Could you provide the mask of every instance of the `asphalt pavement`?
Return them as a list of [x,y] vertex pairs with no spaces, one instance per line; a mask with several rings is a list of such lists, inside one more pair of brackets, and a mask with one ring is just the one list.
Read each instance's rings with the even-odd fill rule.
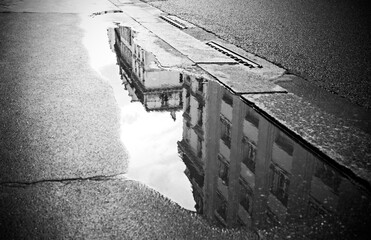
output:
[[[49,1],[29,2],[17,1],[9,1],[1,4],[0,22],[0,100],[1,104],[0,119],[0,239],[189,239],[241,238],[241,232],[237,231],[232,232],[210,227],[204,219],[197,215],[180,207],[153,190],[138,182],[125,178],[129,156],[120,140],[120,115],[111,85],[91,66],[91,57],[83,43],[85,33],[81,26],[82,18],[86,19],[90,14],[115,8],[109,1]],[[105,29],[100,34],[107,38]]]
[[371,100],[370,95],[371,89],[370,72],[371,50],[369,44],[371,37],[369,30],[371,26],[369,15],[370,9],[367,1],[349,1],[345,0],[335,1],[309,1],[285,0],[281,1],[259,0],[170,0],[162,1],[144,0],[170,14],[180,17],[246,50],[281,66],[307,80],[312,84],[320,87],[331,93],[338,95],[365,108],[371,108]]
[[[0,98],[1,102],[0,131],[0,239],[66,238],[79,239],[241,239],[245,233],[238,231],[227,231],[212,227],[198,215],[185,210],[144,185],[125,177],[129,156],[120,140],[119,110],[111,87],[91,64],[91,57],[83,43],[86,34],[81,25],[82,19],[87,20],[92,13],[118,9],[112,2],[126,9],[130,8],[126,0],[99,1],[43,0],[26,1],[16,0],[1,3],[0,50]],[[369,108],[368,48],[359,32],[364,32],[363,9],[349,27],[350,31],[346,34],[340,31],[343,27],[329,28],[330,23],[335,26],[338,22],[328,22],[327,18],[348,21],[343,16],[354,16],[354,7],[347,12],[347,5],[311,5],[307,3],[248,1],[229,4],[219,1],[173,1],[152,2],[161,8],[185,18],[250,51],[277,63],[319,85],[365,107]],[[336,51],[332,48],[317,48],[323,39],[333,39],[331,34],[339,36],[340,41],[328,42],[326,46],[335,46]],[[140,20],[151,26],[149,18],[139,14]],[[172,34],[163,32],[158,28],[158,34]],[[291,23],[293,31],[286,29]],[[303,10],[310,8],[311,15]],[[204,44],[199,43],[200,49],[205,48]],[[183,45],[174,40],[173,44]],[[302,18],[304,22],[295,21]]]
[[85,178],[98,175],[114,175],[125,171],[127,164],[125,151],[119,139],[119,123],[118,108],[112,95],[110,87],[101,80],[98,73],[94,72],[86,61],[89,57],[80,40],[85,34],[74,24],[79,21],[78,16],[65,14],[7,13],[1,15],[1,50],[2,67],[1,96],[2,109],[1,124],[2,147],[0,164],[2,171],[0,182],[28,182],[52,179]]

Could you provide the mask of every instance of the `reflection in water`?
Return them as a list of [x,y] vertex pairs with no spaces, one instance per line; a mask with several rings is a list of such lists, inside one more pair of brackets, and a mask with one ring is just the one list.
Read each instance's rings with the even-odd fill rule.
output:
[[184,80],[183,139],[178,142],[178,149],[187,167],[186,173],[192,184],[197,211],[214,223],[227,227],[246,226],[255,233],[255,239],[273,233],[283,237],[288,235],[295,239],[299,238],[338,237],[342,239],[364,235],[370,225],[370,193],[363,190],[337,170],[326,163],[265,118],[238,97],[217,83],[187,76]]
[[367,236],[371,210],[370,193],[345,175],[299,143],[287,132],[277,126],[240,98],[216,82],[182,73],[163,70],[158,65],[154,56],[144,50],[133,42],[133,31],[127,27],[119,27],[111,31],[111,35],[116,36],[114,46],[121,66],[120,70],[126,87],[133,101],[140,101],[148,111],[169,111],[175,119],[175,110],[183,108],[183,129],[182,138],[177,144],[179,153],[186,167],[185,174],[190,181],[196,210],[213,223],[225,227],[243,227],[249,230],[251,234],[250,239],[262,239],[272,237],[298,239],[306,238],[311,239],[358,238]]
[[176,143],[181,137],[182,126],[180,111],[182,107],[182,85],[179,81],[180,73],[164,70],[159,67],[153,54],[147,52],[133,41],[133,31],[129,28],[122,27],[108,30],[111,48],[116,51],[117,61],[123,86],[129,96],[131,104],[121,107],[122,117],[121,126],[123,142],[129,153],[129,166],[127,176],[142,182],[158,191],[187,209],[194,211],[194,202],[191,191],[191,185],[184,173],[185,165],[179,157],[177,152]]
[[155,57],[152,53],[146,51],[139,45],[133,41],[134,33],[130,27],[119,27],[114,30],[110,30],[111,34],[115,34],[117,37],[114,46],[119,53],[118,62],[124,67],[120,68],[120,73],[124,82],[123,83],[128,91],[133,101],[140,101],[147,111],[166,111],[171,112],[171,116],[175,116],[175,112],[182,109],[182,83],[180,80],[181,73],[174,71],[163,70],[158,64]]

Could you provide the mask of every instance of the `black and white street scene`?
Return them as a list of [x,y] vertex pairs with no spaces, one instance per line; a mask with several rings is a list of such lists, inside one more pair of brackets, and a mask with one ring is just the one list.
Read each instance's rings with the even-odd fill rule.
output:
[[0,239],[240,239],[251,240],[310,239],[370,239],[371,233],[371,10],[367,1],[361,0],[77,0],[0,0]]

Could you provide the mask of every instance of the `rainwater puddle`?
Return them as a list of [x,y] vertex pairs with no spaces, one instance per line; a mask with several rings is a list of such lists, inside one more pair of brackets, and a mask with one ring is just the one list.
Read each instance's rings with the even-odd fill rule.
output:
[[[129,155],[127,177],[141,182],[154,189],[186,209],[195,211],[195,203],[190,182],[184,173],[186,167],[178,153],[177,143],[182,137],[182,93],[183,89],[180,83],[170,86],[175,77],[178,81],[179,77],[179,72],[162,71],[158,69],[149,73],[145,73],[146,85],[139,85],[138,78],[135,74],[128,72],[120,62],[123,59],[117,58],[112,45],[108,44],[107,34],[101,34],[107,32],[107,28],[113,30],[114,23],[109,24],[109,20],[121,19],[117,16],[106,16],[100,19],[83,18],[83,27],[86,31],[84,42],[89,51],[92,66],[109,82],[113,89],[115,98],[120,109],[121,119],[121,139]],[[111,38],[110,43],[116,40]]]
[[143,182],[188,209],[197,211],[212,223],[224,227],[244,227],[250,232],[250,239],[266,239],[272,237],[298,239],[361,239],[369,234],[371,207],[369,190],[341,171],[332,163],[322,158],[304,143],[300,143],[287,131],[262,115],[259,111],[215,81],[190,74],[185,71],[170,71],[159,67],[156,57],[136,43],[135,34],[130,27],[117,27],[109,29],[110,45],[115,53],[117,66],[110,63],[99,69],[112,85],[121,110],[122,140],[130,155],[128,176]]

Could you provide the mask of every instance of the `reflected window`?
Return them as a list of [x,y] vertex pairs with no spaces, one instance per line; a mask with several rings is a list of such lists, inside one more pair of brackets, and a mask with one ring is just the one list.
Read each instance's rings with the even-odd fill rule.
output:
[[197,145],[197,156],[200,158],[202,158],[202,140],[199,136],[198,138]]
[[256,154],[256,148],[255,144],[251,141],[245,136],[244,136],[242,140],[243,146],[243,162],[246,166],[251,172],[255,173]]
[[181,72],[179,75],[179,83],[183,83],[183,74]]
[[222,115],[220,115],[221,127],[221,138],[228,147],[230,148],[231,144],[231,124],[229,120],[227,119]]
[[191,79],[190,76],[187,75],[186,78],[186,83],[189,84],[191,83]]
[[267,209],[267,213],[266,211],[267,217],[266,219],[268,226],[274,227],[277,226],[280,222],[278,218],[274,213],[268,206]]
[[259,116],[252,110],[248,110],[245,116],[245,120],[249,122],[257,128],[258,128],[259,124]]
[[222,98],[225,103],[231,106],[233,106],[233,100],[231,96],[226,92],[223,96],[223,98]]
[[190,98],[190,92],[188,88],[186,91],[186,98]]
[[197,124],[200,126],[204,125],[203,124],[203,106],[201,105],[199,105],[198,110],[198,120]]
[[327,213],[328,213],[328,210],[325,209],[320,202],[315,199],[311,196],[310,197],[308,205],[308,212],[307,210],[308,217],[312,217],[323,216]]
[[161,102],[161,106],[164,107],[164,106],[168,106],[168,99],[169,101],[168,97],[169,98],[168,94],[163,93],[163,94],[160,95]]
[[141,68],[139,64],[138,72],[138,76],[140,81],[143,81]]
[[187,88],[186,92],[187,90],[186,95],[186,109],[185,111],[188,115],[190,112],[191,107],[190,100],[190,92]]
[[225,221],[226,219],[227,206],[227,202],[223,195],[219,192],[217,194],[217,198],[216,211],[219,216]]
[[182,106],[183,106],[183,93],[181,92],[179,92],[179,105]]
[[128,34],[128,42],[131,47],[132,45],[132,37],[133,39],[131,31],[131,29]]
[[314,176],[322,180],[323,183],[332,189],[334,193],[338,193],[339,188],[341,180],[341,179],[337,172],[328,165],[322,162],[318,161],[316,161],[315,170]]
[[204,177],[200,171],[196,169],[200,168],[198,166],[194,164],[194,162],[190,160],[190,159],[187,155],[183,153],[181,156],[188,170],[189,176],[189,178],[193,180],[193,184],[195,182],[202,191],[204,184]]
[[223,162],[223,157],[220,155],[218,155],[218,175],[222,182],[225,186],[228,186],[229,182],[228,175],[229,171],[229,167],[228,165],[224,160]]
[[143,49],[141,49],[141,59],[143,63],[145,62],[145,58],[144,57],[145,53]]
[[289,178],[289,174],[284,170],[275,164],[272,163],[270,166],[270,175],[269,173],[270,181],[270,192],[285,206],[287,206],[288,196],[288,191],[290,182]]
[[136,75],[137,71],[137,61],[134,61],[134,72]]
[[144,66],[142,69],[142,81],[145,82],[145,77],[144,72],[145,74]]
[[193,194],[195,202],[195,210],[196,208],[197,213],[202,214],[203,214],[203,199],[200,193],[196,192],[198,191],[193,190]]
[[190,142],[190,138],[191,134],[190,131],[190,123],[188,122],[186,122],[186,128],[184,130],[184,137],[185,141],[189,143]]
[[277,137],[275,142],[280,148],[288,154],[292,156],[293,154],[294,147],[292,142],[287,136],[280,132]]
[[240,184],[240,204],[245,210],[246,211],[251,214],[252,206],[252,193],[249,188],[248,190],[243,184]]
[[197,82],[198,82],[197,89],[198,91],[203,92],[203,78],[196,78]]

